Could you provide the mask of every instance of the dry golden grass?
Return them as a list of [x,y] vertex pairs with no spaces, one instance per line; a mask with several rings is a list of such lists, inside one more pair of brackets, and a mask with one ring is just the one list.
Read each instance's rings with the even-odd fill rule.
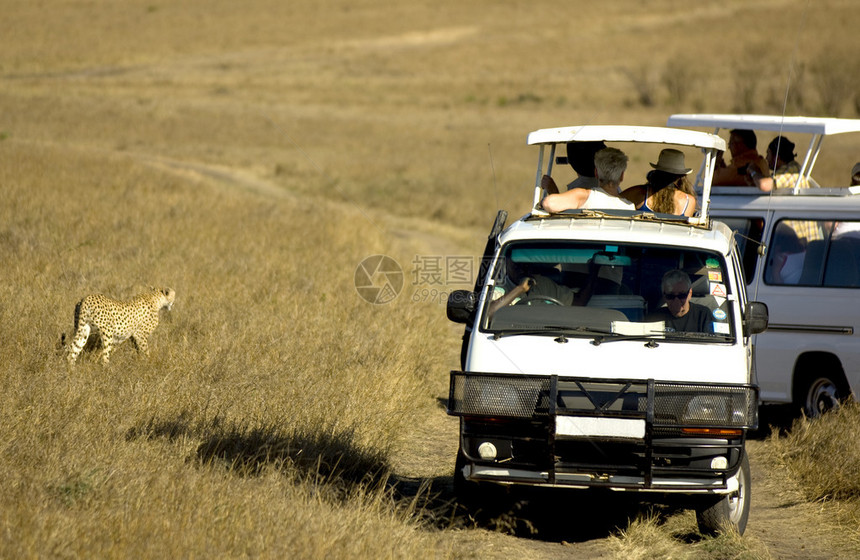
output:
[[[857,114],[856,101],[825,98],[814,86],[819,75],[854,93],[856,72],[828,69],[833,53],[848,52],[839,70],[857,61],[850,50],[859,15],[851,2],[828,0],[804,15],[804,2],[727,2],[678,7],[677,2],[539,3],[336,1],[93,2],[3,2],[0,75],[0,319],[5,328],[0,354],[0,477],[0,558],[15,557],[511,557],[557,557],[560,547],[471,531],[442,530],[457,425],[437,405],[446,395],[448,370],[457,366],[461,328],[447,323],[438,300],[413,304],[411,279],[398,300],[386,306],[368,305],[356,295],[352,275],[362,257],[390,254],[408,270],[415,256],[476,255],[498,207],[516,216],[529,206],[534,154],[523,145],[528,130],[583,122],[662,124],[671,111],[733,111],[738,104],[736,77],[750,67],[759,69],[751,110],[772,110],[791,63],[803,64],[803,95],[789,102],[814,115],[826,101],[843,117]],[[62,332],[70,334],[75,301],[94,291],[125,299],[148,285],[174,287],[178,301],[152,336],[152,359],[140,361],[127,343],[115,351],[108,369],[88,355],[70,371],[55,348]],[[816,167],[818,180],[839,182],[858,154],[858,140],[834,141]],[[779,30],[802,22],[801,34],[749,39],[740,21],[762,21]],[[397,480],[433,484],[420,501]],[[654,104],[644,108],[636,98],[643,86]],[[633,165],[647,166],[645,153]]]
[[784,437],[775,432],[771,436],[773,458],[784,465],[809,499],[816,500],[836,499],[841,500],[860,499],[860,471],[856,468],[860,461],[860,405],[851,402],[832,413],[815,420],[802,418],[795,421],[790,432]]
[[814,420],[803,418],[794,421],[790,432],[780,435],[776,430],[770,436],[764,457],[769,467],[783,472],[802,499],[820,504],[821,517],[828,520],[826,526],[834,526],[840,529],[840,540],[850,542],[856,547],[860,546],[860,473],[857,468],[860,458],[860,407],[856,402],[850,402],[834,412]]
[[[2,499],[0,557],[56,555],[178,557],[187,555],[341,557],[348,555],[414,557],[428,549],[446,556],[447,544],[416,530],[414,507],[397,502],[387,488],[390,449],[415,416],[435,407],[433,396],[441,382],[428,382],[427,374],[447,367],[431,350],[432,339],[402,336],[403,332],[441,323],[434,310],[412,304],[386,308],[370,306],[358,298],[352,286],[352,270],[318,256],[327,251],[356,261],[378,233],[351,212],[329,212],[355,228],[338,228],[288,203],[181,182],[134,162],[4,145],[2,183],[6,185],[0,253],[5,264],[2,320],[13,328],[3,348],[2,472],[8,488]],[[129,344],[120,346],[107,369],[90,357],[69,371],[54,347],[62,331],[70,332],[75,300],[96,289],[121,296],[148,281],[175,287],[178,302],[154,333],[152,360],[138,360]]]
[[633,560],[652,558],[676,559],[693,557],[693,551],[675,539],[666,531],[661,528],[656,517],[646,515],[631,520],[627,527],[609,539],[610,547],[615,557]]
[[766,545],[758,539],[749,535],[742,536],[735,532],[728,532],[712,537],[703,537],[698,533],[694,511],[679,512],[664,518],[654,513],[646,512],[631,520],[628,525],[609,538],[608,543],[614,557],[627,560],[658,558],[679,560],[686,559],[722,559],[729,558],[749,560],[770,560],[774,557],[768,550]]

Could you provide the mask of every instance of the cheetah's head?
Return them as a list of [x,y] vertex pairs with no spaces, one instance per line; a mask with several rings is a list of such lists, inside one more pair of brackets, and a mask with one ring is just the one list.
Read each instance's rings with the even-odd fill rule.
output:
[[161,297],[161,306],[162,308],[166,307],[169,312],[171,310],[175,299],[175,291],[171,288],[164,288],[159,290],[159,294]]

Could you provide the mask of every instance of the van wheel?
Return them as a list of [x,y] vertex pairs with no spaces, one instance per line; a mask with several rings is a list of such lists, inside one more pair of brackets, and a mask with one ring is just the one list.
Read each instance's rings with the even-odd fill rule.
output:
[[745,451],[738,474],[738,491],[722,497],[716,502],[712,502],[696,510],[696,516],[699,529],[702,534],[709,535],[714,535],[724,530],[728,527],[735,529],[740,535],[744,533],[749,516],[751,492],[750,483],[751,479],[748,455]]
[[805,415],[810,418],[818,417],[829,411],[839,408],[841,397],[841,391],[836,381],[826,376],[814,376],[807,386],[802,407]]

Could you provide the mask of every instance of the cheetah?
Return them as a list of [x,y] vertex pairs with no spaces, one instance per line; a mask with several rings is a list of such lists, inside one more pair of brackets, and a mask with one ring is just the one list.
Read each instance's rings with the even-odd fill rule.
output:
[[87,296],[75,306],[75,335],[68,348],[67,360],[69,364],[74,364],[79,354],[86,344],[91,332],[99,333],[103,348],[100,358],[104,364],[108,364],[111,351],[116,346],[130,338],[138,351],[148,356],[149,352],[147,338],[157,326],[159,321],[159,311],[163,308],[172,309],[176,293],[170,288],[158,289],[153,288],[127,301],[119,301],[100,294]]

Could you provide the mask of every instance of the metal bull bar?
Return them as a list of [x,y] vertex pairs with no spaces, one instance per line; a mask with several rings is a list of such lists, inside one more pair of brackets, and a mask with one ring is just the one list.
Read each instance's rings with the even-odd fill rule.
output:
[[[542,483],[648,489],[660,489],[667,480],[682,478],[695,489],[695,480],[708,480],[707,488],[722,488],[740,465],[746,432],[757,427],[758,387],[748,384],[699,383],[646,380],[484,373],[452,371],[447,413],[462,418],[462,445],[464,453],[473,463],[486,465],[503,464],[519,472],[538,471],[547,473]],[[470,446],[486,440],[499,443],[500,449],[509,449],[511,455],[488,461],[475,455]],[[726,456],[725,464],[711,464],[710,456]],[[713,486],[713,479],[722,479],[722,485]]]

